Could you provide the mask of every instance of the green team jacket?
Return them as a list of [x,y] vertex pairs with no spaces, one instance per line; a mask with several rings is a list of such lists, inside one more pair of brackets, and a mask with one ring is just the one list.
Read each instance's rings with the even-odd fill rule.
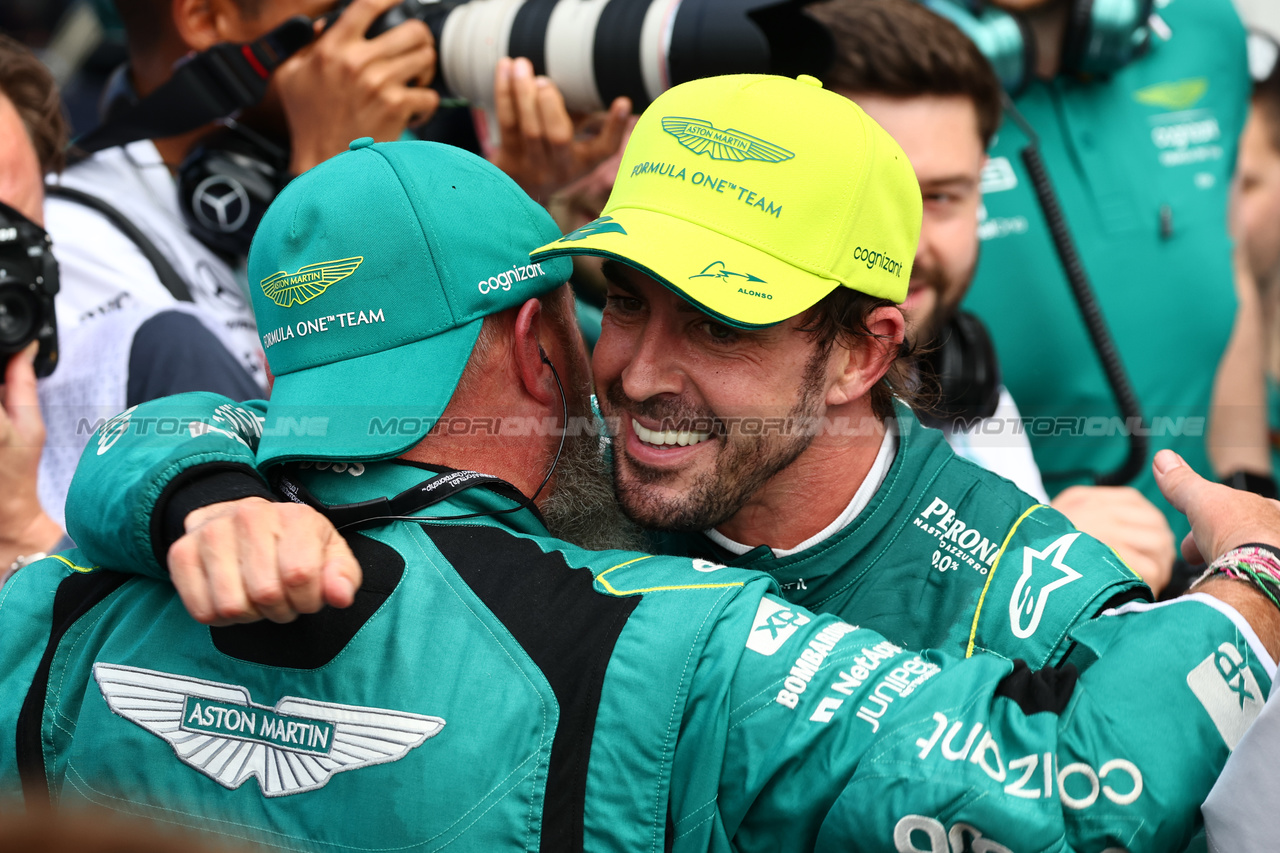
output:
[[[1150,51],[1103,80],[1082,81],[1067,75],[1032,81],[1014,103],[1035,131],[1045,164],[1102,312],[1141,406],[1153,454],[1164,447],[1176,450],[1198,473],[1215,480],[1205,447],[1216,368],[1229,341],[1237,308],[1226,216],[1238,141],[1247,114],[1250,88],[1244,30],[1231,0],[1163,0],[1155,7],[1172,36],[1152,36]],[[1029,138],[1008,115],[992,145],[982,184],[985,217],[978,229],[983,244],[974,282],[963,303],[984,321],[996,345],[1004,381],[1021,411],[1023,422],[1008,427],[1026,431],[1050,496],[1121,464],[1128,450],[1127,432],[1064,273],[1021,156]],[[1163,502],[1148,463],[1131,483],[1164,511],[1178,538],[1188,531],[1186,519]]]
[[[1195,829],[1199,804],[1268,690],[1274,666],[1239,616],[1208,598],[1157,606],[1137,603],[1077,627],[1071,666],[1034,673],[992,654],[962,661],[941,652],[905,652],[872,630],[784,603],[767,576],[696,559],[585,551],[550,538],[529,511],[454,522],[396,522],[348,537],[367,579],[353,607],[303,617],[295,622],[208,629],[189,619],[155,561],[153,519],[186,490],[217,490],[219,478],[253,472],[254,412],[206,393],[143,405],[101,427],[85,454],[68,511],[72,534],[86,547],[21,570],[0,592],[0,787],[31,800],[82,801],[296,849],[793,850],[987,850],[1168,850],[1181,845]],[[325,503],[350,503],[398,493],[428,475],[406,464],[379,463],[303,469],[299,480]],[[505,490],[472,488],[429,511],[438,516],[513,507]]]
[[1033,667],[1059,664],[1070,647],[1070,630],[1106,609],[1134,599],[1149,599],[1150,591],[1111,549],[1077,530],[1058,511],[1037,502],[1008,481],[954,454],[940,431],[924,428],[908,409],[898,407],[899,447],[893,464],[870,503],[851,524],[802,552],[778,558],[764,545],[740,557],[726,551],[702,534],[661,534],[654,543],[662,553],[678,553],[770,573],[789,601],[819,612],[829,612],[871,628],[908,647],[942,649],[960,656],[983,651],[1026,661]]

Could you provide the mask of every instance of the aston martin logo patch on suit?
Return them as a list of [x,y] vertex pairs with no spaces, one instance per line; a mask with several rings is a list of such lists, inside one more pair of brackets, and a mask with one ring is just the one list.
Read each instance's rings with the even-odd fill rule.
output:
[[181,761],[229,789],[236,789],[251,777],[257,777],[263,796],[278,797],[319,789],[336,773],[398,760],[444,728],[444,719],[385,709],[321,702],[295,697],[283,697],[273,708],[253,703],[244,687],[133,667],[96,663],[92,672],[109,707],[115,713],[168,742]]

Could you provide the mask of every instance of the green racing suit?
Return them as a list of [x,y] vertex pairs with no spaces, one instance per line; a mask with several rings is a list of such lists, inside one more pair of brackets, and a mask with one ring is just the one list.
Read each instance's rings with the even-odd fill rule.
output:
[[[700,559],[585,551],[551,538],[529,510],[457,521],[399,521],[348,536],[367,578],[354,606],[302,617],[294,623],[207,629],[186,616],[155,551],[185,507],[229,495],[255,475],[256,410],[206,393],[147,403],[102,426],[86,452],[67,509],[80,550],[23,569],[0,592],[0,643],[4,657],[0,785],[29,799],[80,800],[296,849],[491,849],[888,850],[1167,850],[1181,846],[1196,828],[1199,804],[1270,687],[1274,664],[1239,614],[1205,595],[1158,606],[1136,601],[1074,625],[1064,666],[1035,672],[990,653],[964,662],[945,652],[908,652],[873,630],[782,602],[769,576]],[[325,504],[360,502],[398,493],[436,472],[391,462],[298,466],[296,478]],[[465,489],[429,512],[433,518],[516,507],[509,487]],[[1045,556],[1071,559],[1071,544]]]
[[790,602],[867,626],[910,648],[936,648],[967,656],[979,651],[1027,661],[1034,668],[1060,663],[1069,648],[1072,627],[1126,601],[1150,599],[1150,591],[1110,548],[1080,532],[1056,510],[1040,504],[1006,480],[955,454],[939,431],[923,427],[907,407],[898,406],[898,450],[882,484],[852,523],[798,552],[779,557],[766,545],[739,556],[728,552],[704,534],[656,534],[654,545],[663,553],[676,553],[770,573]]

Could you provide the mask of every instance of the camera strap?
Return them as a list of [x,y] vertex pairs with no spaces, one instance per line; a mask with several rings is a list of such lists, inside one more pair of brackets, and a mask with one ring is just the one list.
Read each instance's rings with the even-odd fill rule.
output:
[[241,44],[223,43],[192,55],[177,66],[171,78],[149,95],[76,141],[75,145],[87,154],[143,139],[164,138],[188,132],[258,103],[265,94],[271,74],[286,60],[314,39],[313,21],[304,16],[295,16],[255,41]]
[[145,236],[140,229],[117,209],[102,199],[73,188],[56,184],[45,184],[45,195],[64,199],[90,208],[101,214],[136,245],[139,250],[152,266],[160,282],[179,302],[193,302],[188,285],[150,239]]

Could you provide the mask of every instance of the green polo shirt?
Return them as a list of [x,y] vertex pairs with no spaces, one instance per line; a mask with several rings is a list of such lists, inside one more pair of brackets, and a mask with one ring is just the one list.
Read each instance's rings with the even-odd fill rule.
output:
[[[1039,136],[1040,148],[1103,313],[1152,430],[1150,456],[1165,446],[1178,452],[1201,474],[1213,476],[1205,449],[1211,393],[1217,365],[1230,336],[1236,305],[1226,215],[1229,186],[1249,93],[1243,30],[1229,0],[1172,0],[1158,12],[1174,34],[1168,42],[1154,36],[1150,52],[1103,83],[1062,77],[1035,83],[1015,103]],[[1007,115],[983,180],[985,216],[980,226],[981,260],[966,305],[986,322],[994,337],[1006,384],[1017,402],[1050,495],[1117,467],[1129,451],[1116,404],[1069,288],[1019,153],[1028,138]],[[1188,525],[1160,496],[1148,464],[1133,484],[1161,507],[1179,536]]]

